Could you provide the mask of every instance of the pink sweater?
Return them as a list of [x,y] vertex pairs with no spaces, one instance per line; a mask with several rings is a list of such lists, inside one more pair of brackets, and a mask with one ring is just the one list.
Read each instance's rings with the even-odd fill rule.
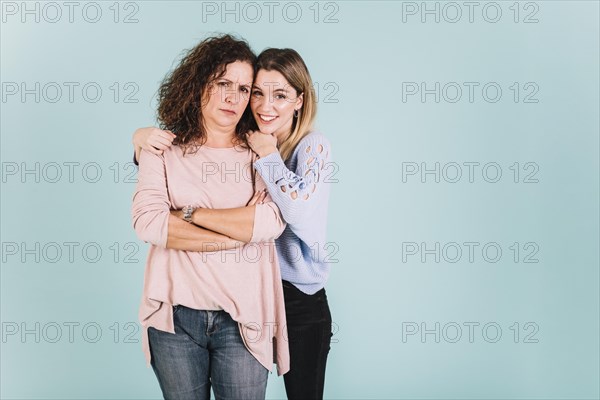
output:
[[[280,272],[274,241],[286,227],[279,210],[268,196],[263,204],[256,205],[255,218],[251,242],[238,249],[210,252],[197,252],[166,249],[170,209],[180,209],[186,205],[216,209],[244,207],[253,195],[252,174],[252,152],[241,147],[225,148],[200,147],[197,153],[184,156],[179,146],[172,146],[159,156],[146,151],[141,153],[137,185],[132,208],[133,226],[139,238],[151,244],[146,265],[144,287],[139,316],[143,328],[142,345],[148,364],[151,360],[147,330],[149,326],[174,334],[173,304],[201,310],[225,310],[239,324],[240,332],[249,351],[269,372],[276,361],[279,376],[289,371],[289,357],[284,303]],[[255,182],[257,190],[265,187],[264,180],[256,173]]]

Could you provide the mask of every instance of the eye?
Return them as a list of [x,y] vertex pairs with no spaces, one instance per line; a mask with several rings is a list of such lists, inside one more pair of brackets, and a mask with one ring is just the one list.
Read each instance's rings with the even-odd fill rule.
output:
[[253,96],[257,97],[262,96],[262,92],[258,90],[254,90],[252,93]]
[[249,89],[246,87],[241,87],[240,90],[244,93],[249,93]]
[[218,83],[218,86],[223,87],[227,87],[229,86],[229,82],[225,81],[222,81]]
[[279,100],[286,99],[286,96],[282,94],[277,94],[276,96],[275,94],[275,98]]

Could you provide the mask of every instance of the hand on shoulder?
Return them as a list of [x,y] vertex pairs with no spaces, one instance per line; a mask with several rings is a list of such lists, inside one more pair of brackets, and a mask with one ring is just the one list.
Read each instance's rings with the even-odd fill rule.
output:
[[133,144],[136,149],[140,148],[148,151],[154,154],[160,155],[165,150],[171,146],[174,139],[177,136],[170,131],[160,129],[156,127],[146,127],[144,128],[140,128],[135,131],[133,137]]

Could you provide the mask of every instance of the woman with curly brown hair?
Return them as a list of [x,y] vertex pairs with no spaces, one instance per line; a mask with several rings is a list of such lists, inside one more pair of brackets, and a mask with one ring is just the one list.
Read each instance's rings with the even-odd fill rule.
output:
[[274,243],[285,227],[279,210],[265,190],[265,183],[252,167],[255,155],[246,144],[245,136],[252,118],[247,108],[256,59],[246,42],[225,35],[206,39],[189,51],[160,86],[158,116],[162,129],[176,133],[173,144],[159,154],[149,151],[136,151],[139,161],[138,181],[132,207],[133,226],[140,239],[151,243],[146,267],[140,317],[143,328],[143,347],[166,399],[209,399],[211,386],[216,398],[260,399],[265,397],[267,375],[275,359],[280,376],[289,370],[289,356],[285,332],[285,313],[281,279]]

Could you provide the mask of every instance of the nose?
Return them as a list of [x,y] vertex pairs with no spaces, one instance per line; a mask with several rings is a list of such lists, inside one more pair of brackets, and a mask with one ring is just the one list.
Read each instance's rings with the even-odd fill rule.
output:
[[262,96],[257,99],[254,100],[254,108],[256,112],[263,113],[267,113],[271,111],[270,103],[266,97],[267,96]]
[[234,85],[233,89],[229,89],[227,88],[225,89],[224,100],[226,103],[234,105],[238,104],[240,100],[239,97],[239,85]]

